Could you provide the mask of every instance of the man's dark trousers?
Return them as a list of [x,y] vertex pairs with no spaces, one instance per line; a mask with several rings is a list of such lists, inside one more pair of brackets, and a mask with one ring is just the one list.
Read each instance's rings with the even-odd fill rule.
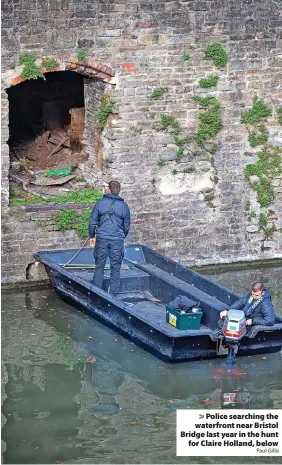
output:
[[107,258],[109,255],[111,272],[110,277],[110,293],[115,296],[119,293],[120,275],[120,270],[124,256],[124,240],[113,240],[107,239],[97,238],[96,245],[94,250],[95,266],[94,279],[94,283],[97,287],[102,288],[104,277],[104,270]]

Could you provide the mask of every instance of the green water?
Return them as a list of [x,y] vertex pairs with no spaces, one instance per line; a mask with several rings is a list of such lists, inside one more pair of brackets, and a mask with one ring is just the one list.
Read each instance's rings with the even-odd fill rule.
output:
[[[50,289],[4,293],[2,300],[2,395],[3,400],[2,413],[7,420],[2,431],[2,439],[5,443],[4,463],[26,464],[53,463],[223,463],[245,463],[245,457],[192,457],[176,457],[175,444],[175,430],[176,408],[192,408],[213,409],[224,408],[228,393],[236,392],[238,402],[236,408],[282,409],[282,372],[281,353],[238,358],[236,367],[237,372],[230,374],[218,374],[218,369],[224,367],[224,360],[217,360],[183,363],[175,365],[165,364],[119,335],[65,303]],[[212,277],[220,283],[241,293],[248,289],[250,282],[262,277],[272,292],[277,313],[281,314],[282,300],[281,290],[282,274],[281,268],[265,268],[256,270],[226,272]],[[247,463],[281,463],[281,457],[255,458],[249,457]]]

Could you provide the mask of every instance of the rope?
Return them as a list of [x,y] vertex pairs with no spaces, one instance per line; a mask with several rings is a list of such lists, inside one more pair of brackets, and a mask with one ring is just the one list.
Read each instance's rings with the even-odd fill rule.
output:
[[87,238],[80,249],[76,253],[68,262],[63,265],[63,267],[65,267],[71,263],[74,259],[81,251],[85,246],[85,245],[88,241],[89,239],[89,235]]

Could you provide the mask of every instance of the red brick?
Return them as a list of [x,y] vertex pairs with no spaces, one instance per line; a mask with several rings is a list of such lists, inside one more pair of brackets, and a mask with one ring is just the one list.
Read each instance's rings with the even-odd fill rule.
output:
[[135,69],[134,63],[124,63],[120,65],[122,66],[121,67],[125,69],[126,69],[127,72],[137,72],[140,70],[136,68]]
[[86,70],[88,73],[95,74],[98,72],[96,71],[91,67],[87,67]]
[[121,66],[123,68],[127,70],[134,68],[134,63],[130,63],[124,62],[126,63],[122,63]]
[[20,76],[16,76],[18,77],[13,78],[11,84],[13,86],[18,84],[24,81],[24,79]]

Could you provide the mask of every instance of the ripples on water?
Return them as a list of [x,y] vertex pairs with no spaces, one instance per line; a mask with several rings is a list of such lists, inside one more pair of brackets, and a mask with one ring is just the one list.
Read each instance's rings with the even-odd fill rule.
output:
[[[221,360],[191,362],[169,365],[157,359],[114,332],[65,303],[50,289],[4,294],[2,302],[2,376],[4,383],[4,402],[2,411],[7,420],[2,432],[2,438],[6,443],[4,463],[157,463],[244,463],[244,458],[175,457],[175,410],[181,408],[201,408],[205,409],[230,408],[282,408],[282,396],[281,353],[238,358],[234,373],[227,375],[224,371],[225,362]],[[211,277],[226,286],[244,294],[252,281],[262,278],[273,292],[273,299],[277,313],[282,314],[281,279],[281,267],[223,273]],[[249,457],[247,463],[281,463],[279,457],[261,459]]]

